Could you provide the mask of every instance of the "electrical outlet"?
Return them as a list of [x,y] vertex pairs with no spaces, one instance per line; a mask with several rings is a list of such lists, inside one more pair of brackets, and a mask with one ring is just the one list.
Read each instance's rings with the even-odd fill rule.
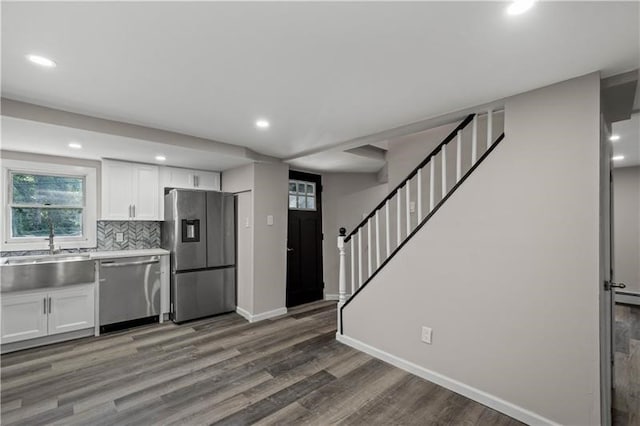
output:
[[124,233],[122,232],[116,232],[115,234],[115,238],[116,242],[124,242]]
[[410,213],[415,213],[416,207],[416,203],[413,201],[411,201],[410,204],[410,209],[409,207]]
[[432,329],[428,327],[424,326],[423,325],[422,330],[421,339],[424,343],[431,344],[432,342]]
[[274,222],[274,219],[273,215],[268,215],[267,218],[267,225],[269,226],[273,226]]
[[250,226],[250,221],[249,217],[246,217],[245,220],[245,228],[249,228]]

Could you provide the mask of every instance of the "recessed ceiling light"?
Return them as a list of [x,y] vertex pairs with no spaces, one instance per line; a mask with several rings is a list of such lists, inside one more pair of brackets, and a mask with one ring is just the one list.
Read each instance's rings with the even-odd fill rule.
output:
[[36,64],[44,67],[51,68],[56,67],[57,63],[52,60],[48,58],[42,56],[30,54],[26,56],[29,61]]
[[506,9],[507,14],[512,15],[519,15],[529,10],[534,4],[536,0],[514,0]]
[[266,129],[270,127],[270,123],[267,120],[263,119],[260,119],[255,122],[256,127],[257,127],[261,129]]
[[609,141],[616,141],[620,140],[620,135],[616,134],[612,134],[614,135],[611,135],[609,139],[611,140]]
[[75,149],[81,149],[82,147],[83,146],[79,143],[73,142],[68,144],[69,147]]
[[156,155],[155,158],[157,161],[165,161],[166,159],[167,158],[163,155]]
[[625,157],[622,155],[617,155],[612,157],[612,160],[617,161],[623,160]]

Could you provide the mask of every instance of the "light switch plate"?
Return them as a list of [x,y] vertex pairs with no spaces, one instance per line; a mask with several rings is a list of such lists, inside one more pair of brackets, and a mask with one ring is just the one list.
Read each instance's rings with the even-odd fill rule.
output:
[[274,223],[274,219],[273,215],[268,215],[267,218],[267,224],[268,226],[272,226]]
[[416,207],[416,203],[414,201],[410,201],[410,213],[415,213]]
[[118,232],[116,233],[115,234],[115,238],[116,242],[124,242],[124,233],[122,232]]
[[432,342],[432,329],[429,327],[423,326],[422,329],[421,339],[424,343],[431,344]]

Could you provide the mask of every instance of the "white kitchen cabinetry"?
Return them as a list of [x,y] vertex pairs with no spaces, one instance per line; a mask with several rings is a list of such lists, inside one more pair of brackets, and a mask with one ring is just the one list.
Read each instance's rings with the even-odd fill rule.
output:
[[6,293],[2,295],[2,312],[1,317],[2,323],[0,341],[3,344],[15,342],[67,332],[94,327],[94,284],[88,284],[52,289],[15,293]]
[[157,166],[108,160],[102,160],[102,212],[101,219],[106,220],[161,220],[160,213],[159,190],[159,170]]
[[220,191],[220,173],[216,172],[177,168],[173,167],[164,167],[161,172],[162,176],[162,188],[169,188],[195,189]]
[[2,344],[45,336],[48,334],[47,327],[47,292],[36,292],[27,294],[3,294],[1,303],[2,309],[1,317],[2,321],[0,339]]
[[94,327],[94,285],[87,285],[85,286],[76,286],[57,290],[49,292],[48,313],[48,334],[50,335]]

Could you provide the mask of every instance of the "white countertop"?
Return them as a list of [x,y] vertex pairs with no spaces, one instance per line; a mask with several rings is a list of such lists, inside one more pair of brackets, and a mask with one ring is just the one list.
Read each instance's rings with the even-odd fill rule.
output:
[[157,248],[155,249],[124,250],[112,251],[99,251],[90,253],[90,258],[93,259],[121,258],[128,257],[144,256],[161,255],[168,255],[171,253],[169,251],[164,249]]

